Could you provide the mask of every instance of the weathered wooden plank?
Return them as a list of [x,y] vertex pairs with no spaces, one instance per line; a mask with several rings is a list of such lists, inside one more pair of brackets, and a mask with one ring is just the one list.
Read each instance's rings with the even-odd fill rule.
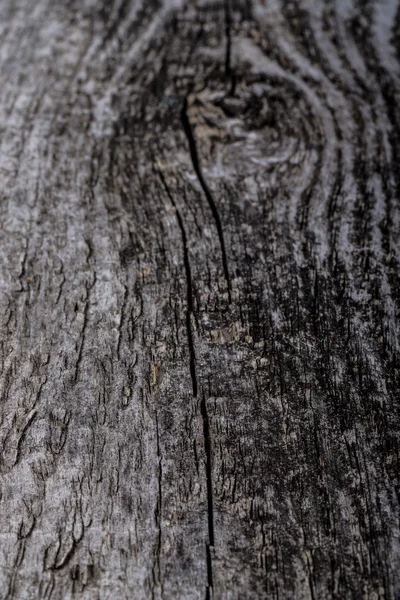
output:
[[399,452],[399,188],[400,4],[395,0],[242,0],[64,1],[3,0],[0,6],[0,54],[1,308],[0,597],[6,599],[205,599],[396,599],[400,597]]

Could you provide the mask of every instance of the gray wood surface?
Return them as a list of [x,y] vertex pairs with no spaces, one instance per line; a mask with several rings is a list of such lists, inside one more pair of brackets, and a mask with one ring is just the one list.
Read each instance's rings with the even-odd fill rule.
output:
[[399,376],[400,252],[400,3],[395,0],[0,0],[0,598],[23,600],[196,600],[399,600],[400,594]]

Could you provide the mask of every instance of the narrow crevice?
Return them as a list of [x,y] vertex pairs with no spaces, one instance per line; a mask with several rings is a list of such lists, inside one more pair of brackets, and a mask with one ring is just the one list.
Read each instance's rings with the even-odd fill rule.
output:
[[86,339],[86,330],[88,322],[88,314],[90,299],[90,295],[91,291],[96,283],[97,276],[95,271],[93,274],[93,282],[88,286],[86,286],[86,294],[85,305],[83,313],[83,323],[80,335],[81,339],[80,347],[79,347],[77,359],[76,358],[74,377],[73,379],[75,384],[77,383],[80,371],[81,364],[83,356],[83,351]]
[[200,166],[195,138],[194,137],[187,112],[188,106],[187,98],[185,98],[181,114],[181,118],[184,130],[189,144],[189,148],[193,167],[204,193],[206,197],[212,213],[217,230],[222,256],[224,275],[227,283],[229,303],[231,303],[231,286],[227,259],[224,239],[221,221],[214,199],[204,179]]
[[155,556],[155,564],[152,569],[153,573],[153,579],[152,598],[154,598],[157,584],[161,589],[161,598],[163,594],[161,578],[161,559],[162,537],[162,513],[163,507],[162,484],[163,473],[162,466],[162,459],[160,443],[158,416],[157,411],[155,415],[156,427],[157,459],[158,463],[158,471],[157,476],[158,492],[157,503],[155,511],[155,519],[158,532]]
[[[211,445],[209,421],[205,397],[203,392],[200,407],[203,424],[203,433],[206,469],[207,504],[208,522],[208,543],[206,546],[207,582],[205,600],[212,600],[213,580],[212,562],[211,549],[214,545],[214,520],[212,484],[211,453]],[[192,382],[193,397],[197,399],[198,393],[198,389],[195,360],[195,354],[192,331],[191,318],[194,306],[192,281],[186,233],[181,215],[163,175],[159,170],[160,179],[174,208],[182,238],[185,271],[187,284],[187,300],[186,323],[187,335],[190,358],[190,370]]]
[[214,548],[214,514],[213,501],[212,478],[211,451],[211,441],[209,420],[205,395],[203,391],[201,402],[201,413],[203,421],[203,433],[206,461],[206,472],[207,494],[208,518],[208,530],[209,542],[206,549],[207,555],[207,568],[208,586],[206,592],[206,600],[211,600],[212,598],[213,581],[211,547]]
[[162,173],[159,170],[159,175],[165,190],[171,203],[174,207],[182,239],[185,271],[187,287],[187,299],[186,322],[186,326],[188,343],[190,360],[190,371],[192,382],[193,395],[196,399],[198,390],[195,363],[195,354],[191,323],[191,315],[193,312],[193,292],[191,272],[188,250],[186,233],[181,215],[178,209]]

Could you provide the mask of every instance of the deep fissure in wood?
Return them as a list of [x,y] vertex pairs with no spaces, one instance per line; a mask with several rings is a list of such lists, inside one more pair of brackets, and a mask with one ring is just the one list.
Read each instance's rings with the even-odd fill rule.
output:
[[207,200],[212,213],[217,230],[222,256],[223,268],[228,290],[229,303],[231,301],[231,286],[224,237],[222,225],[219,213],[215,201],[211,192],[206,183],[201,170],[195,137],[193,133],[188,114],[188,102],[187,97],[185,97],[181,114],[181,118],[183,126],[188,142],[193,167]]

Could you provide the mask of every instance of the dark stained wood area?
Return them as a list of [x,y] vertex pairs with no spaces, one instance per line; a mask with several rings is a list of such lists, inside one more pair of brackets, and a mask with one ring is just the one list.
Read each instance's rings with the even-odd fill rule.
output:
[[400,600],[400,0],[0,0],[0,600]]

